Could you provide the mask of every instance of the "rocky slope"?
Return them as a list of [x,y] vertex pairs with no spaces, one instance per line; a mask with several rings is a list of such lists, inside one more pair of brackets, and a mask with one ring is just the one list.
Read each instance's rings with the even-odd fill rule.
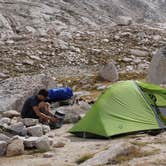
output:
[[[0,56],[1,60],[0,65],[0,79],[4,79],[13,76],[17,76],[22,74],[26,74],[44,72],[51,68],[66,66],[79,66],[86,65],[91,66],[98,65],[100,66],[113,60],[119,71],[129,71],[138,70],[138,71],[147,69],[152,54],[156,49],[164,44],[166,40],[166,35],[164,29],[164,24],[160,24],[163,28],[156,29],[149,26],[134,24],[130,25],[131,22],[127,23],[128,26],[118,26],[119,22],[119,16],[127,16],[132,17],[132,22],[140,22],[153,23],[154,27],[156,27],[154,23],[165,21],[166,11],[165,13],[166,4],[166,0],[135,0],[105,0],[99,1],[95,0],[91,1],[60,0],[56,1],[51,0],[47,1],[41,0],[34,1],[20,0],[15,1],[7,0],[4,1],[0,0]],[[126,22],[125,17],[120,21]]]
[[[151,26],[139,25],[131,25],[129,26],[120,26],[104,27],[99,30],[77,31],[73,32],[62,31],[60,34],[56,34],[53,32],[46,36],[35,37],[31,35],[27,35],[14,37],[0,43],[0,56],[1,60],[0,65],[1,72],[0,77],[5,78],[11,76],[16,76],[22,74],[45,72],[49,69],[52,68],[68,66],[81,66],[83,65],[92,66],[96,65],[101,67],[104,64],[109,62],[113,60],[117,67],[119,71],[145,71],[148,67],[148,65],[152,55],[156,49],[164,45],[166,41],[166,35],[165,30],[149,27]],[[68,72],[67,70],[63,72]]]
[[102,1],[94,0],[89,1],[80,0],[82,1],[70,0],[56,0],[58,1],[51,0],[47,1],[41,0],[32,1],[24,0],[18,0],[14,1],[10,0],[0,0],[0,20],[1,34],[1,38],[15,34],[29,33],[30,32],[35,33],[44,34],[51,29],[58,31],[61,29],[75,29],[89,27],[96,27],[101,26],[105,24],[109,25],[117,20],[117,16],[121,15],[130,16],[136,21],[164,21],[166,17],[166,11],[165,13],[166,4],[166,0],[115,0],[100,0]]

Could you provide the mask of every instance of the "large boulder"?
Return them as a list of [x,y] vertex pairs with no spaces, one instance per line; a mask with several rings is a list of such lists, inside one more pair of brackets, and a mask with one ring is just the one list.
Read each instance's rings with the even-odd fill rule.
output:
[[83,110],[79,107],[81,106],[74,104],[76,105],[69,106],[65,106],[57,108],[56,111],[63,112],[65,113],[65,116],[64,123],[74,123],[78,122],[81,118],[81,113]]
[[133,22],[131,17],[123,16],[119,16],[117,19],[117,24],[123,26],[127,26],[132,24],[132,22]]
[[153,56],[152,61],[149,68],[148,76],[147,80],[148,78],[148,81],[156,84],[166,84],[166,46],[158,50],[158,52]]
[[99,77],[103,79],[104,80],[112,82],[117,81],[119,77],[118,72],[114,64],[113,63],[109,63],[107,64],[103,67],[99,73]]
[[115,159],[119,156],[121,155],[122,156],[126,156],[132,154],[137,148],[138,150],[138,147],[130,143],[124,142],[120,142],[118,143],[113,145],[109,148],[108,149],[95,154],[93,157],[84,162],[85,163],[80,164],[80,166],[89,166],[104,165],[113,164]]
[[43,74],[38,74],[40,75],[28,76],[24,76],[12,78],[7,79],[0,82],[0,112],[2,111],[6,111],[12,109],[19,111],[20,111],[26,98],[37,93],[40,89],[45,88],[49,88],[54,87],[56,86],[55,82],[52,78],[47,76]]

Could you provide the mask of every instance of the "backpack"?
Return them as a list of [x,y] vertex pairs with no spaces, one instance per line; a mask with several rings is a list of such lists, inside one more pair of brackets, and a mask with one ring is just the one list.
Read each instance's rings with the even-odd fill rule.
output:
[[53,88],[48,90],[48,100],[53,101],[58,101],[65,100],[69,99],[73,97],[73,92],[71,88],[69,87],[62,87],[58,88]]

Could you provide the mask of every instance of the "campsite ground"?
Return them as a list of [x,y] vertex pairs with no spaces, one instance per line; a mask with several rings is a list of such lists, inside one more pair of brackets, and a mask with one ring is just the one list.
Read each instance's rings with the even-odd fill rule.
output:
[[[166,153],[165,146],[166,133],[162,133],[156,136],[150,136],[146,134],[142,134],[130,135],[123,137],[119,137],[115,139],[88,139],[75,137],[69,133],[68,134],[68,129],[72,128],[72,124],[70,125],[65,125],[61,128],[56,130],[52,130],[48,135],[54,139],[53,147],[49,153],[43,153],[39,152],[33,153],[29,150],[26,155],[19,156],[8,158],[5,157],[0,159],[1,166],[59,166],[73,166],[78,165],[83,162],[89,158],[93,157],[93,155],[97,153],[105,150],[110,147],[114,148],[114,146],[119,144],[122,142],[129,143],[139,148],[131,153],[126,152],[126,155],[121,156],[117,156],[114,160],[114,164],[105,164],[108,165],[134,165],[138,166],[142,165],[146,166],[159,165],[164,165],[166,161],[165,157]],[[114,152],[116,154],[116,148]],[[59,143],[59,148],[58,146]]]
[[68,129],[72,127],[72,125],[63,125],[63,127],[59,129],[55,130],[53,130],[48,134],[49,136],[54,138],[54,146],[55,144],[56,146],[57,142],[65,143],[64,147],[61,147],[57,148],[53,146],[51,151],[53,152],[53,156],[50,158],[44,158],[43,155],[45,153],[39,153],[31,154],[31,151],[29,151],[30,154],[25,155],[16,157],[6,158],[0,158],[0,160],[1,166],[47,166],[67,166],[71,165],[72,166],[77,165],[77,161],[83,156],[93,154],[99,151],[100,151],[108,146],[110,142],[110,140],[92,139],[87,139],[75,137],[68,133]]

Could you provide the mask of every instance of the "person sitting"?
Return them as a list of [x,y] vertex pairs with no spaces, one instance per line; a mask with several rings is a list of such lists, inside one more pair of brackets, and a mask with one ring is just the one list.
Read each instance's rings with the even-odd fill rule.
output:
[[50,107],[49,103],[45,102],[45,100],[48,96],[48,91],[46,89],[42,89],[37,93],[39,94],[30,97],[25,101],[23,107],[22,106],[21,117],[24,118],[28,118],[39,119],[40,122],[49,124],[50,123],[54,123],[58,122],[58,118],[55,117],[50,111]]

